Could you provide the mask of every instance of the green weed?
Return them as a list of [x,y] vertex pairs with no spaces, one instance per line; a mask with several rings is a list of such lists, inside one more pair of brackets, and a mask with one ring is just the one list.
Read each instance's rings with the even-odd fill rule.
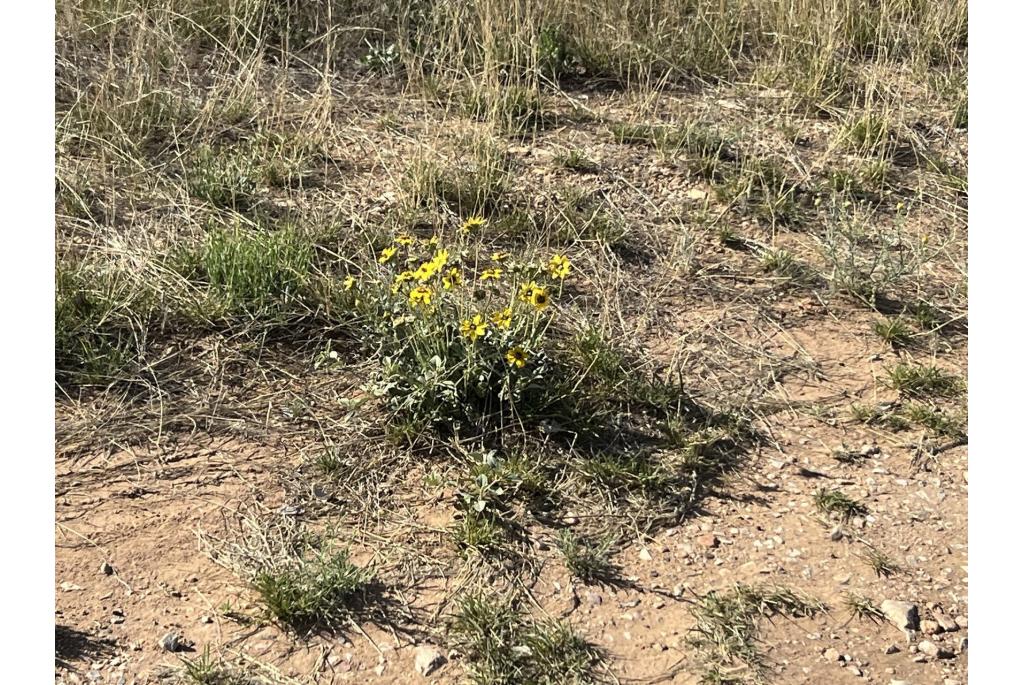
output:
[[840,491],[821,488],[814,494],[814,503],[819,512],[827,516],[837,516],[845,522],[855,516],[862,516],[867,514],[867,508],[862,504],[850,498]]
[[324,552],[312,551],[304,557],[297,558],[294,565],[261,571],[253,580],[253,585],[270,614],[279,621],[301,633],[317,627],[336,630],[362,607],[367,589],[373,577],[371,571],[352,565],[346,551]]
[[894,347],[906,347],[912,342],[914,333],[908,322],[902,317],[878,320],[873,325],[873,331],[885,342]]
[[451,646],[464,654],[467,661],[467,673],[471,681],[480,685],[530,683],[544,685],[593,683],[597,681],[596,670],[602,660],[600,653],[562,621],[536,620],[523,616],[507,601],[494,596],[470,595],[461,599],[448,631]]
[[768,662],[760,647],[758,620],[779,615],[795,618],[813,616],[825,610],[824,603],[782,587],[736,585],[732,590],[712,591],[700,598],[690,611],[696,621],[688,641],[698,652],[704,664],[706,674],[714,680],[714,674],[731,672],[734,678],[741,678],[737,666],[742,667],[747,675],[759,681],[767,675]]
[[611,544],[610,539],[599,543],[576,535],[568,529],[563,529],[559,534],[557,545],[558,549],[562,554],[569,572],[575,577],[588,583],[601,582],[607,582],[617,576],[617,568],[610,562],[609,555]]
[[900,363],[887,370],[887,385],[903,394],[913,396],[936,396],[945,397],[959,395],[963,390],[963,382],[956,376],[934,366],[908,363]]

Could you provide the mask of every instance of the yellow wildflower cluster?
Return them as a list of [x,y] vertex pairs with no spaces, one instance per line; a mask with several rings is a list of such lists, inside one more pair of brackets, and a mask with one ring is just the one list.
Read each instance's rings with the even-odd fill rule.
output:
[[[573,271],[571,260],[565,254],[557,253],[534,264],[521,262],[507,252],[495,251],[480,254],[469,251],[461,237],[445,248],[436,234],[428,238],[419,238],[403,232],[377,254],[377,261],[393,295],[402,293],[409,311],[404,315],[395,315],[390,305],[386,305],[387,316],[400,324],[421,321],[426,325],[421,330],[425,336],[445,335],[449,322],[456,322],[457,336],[471,345],[463,349],[475,358],[505,364],[512,369],[522,369],[533,360],[531,351],[539,342],[547,325],[537,325],[537,315],[549,308],[552,296],[551,289],[561,293],[561,284]],[[485,218],[475,216],[465,219],[459,227],[460,235],[472,234],[487,224]],[[485,290],[460,291],[464,283],[474,281],[491,285]],[[356,284],[355,278],[347,277],[343,287],[350,291]],[[510,281],[511,292],[503,299],[504,283]],[[471,301],[485,305],[484,310],[475,305],[467,311],[466,307]]]
[[538,310],[543,310],[549,305],[550,301],[548,293],[546,288],[538,285],[536,282],[532,281],[521,286],[519,296],[521,301],[529,303]]

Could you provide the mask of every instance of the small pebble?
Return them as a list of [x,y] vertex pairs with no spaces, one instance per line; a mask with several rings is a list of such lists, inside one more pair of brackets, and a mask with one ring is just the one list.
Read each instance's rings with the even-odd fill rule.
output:
[[174,630],[165,634],[159,641],[159,647],[165,651],[174,652],[183,651],[189,647],[190,643]]

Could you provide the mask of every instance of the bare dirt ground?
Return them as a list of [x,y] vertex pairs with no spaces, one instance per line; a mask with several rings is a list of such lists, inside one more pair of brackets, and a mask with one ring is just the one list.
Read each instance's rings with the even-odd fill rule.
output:
[[[778,445],[750,462],[749,473],[722,498],[710,501],[700,515],[616,556],[630,587],[582,587],[560,569],[545,574],[532,592],[547,610],[568,617],[583,633],[614,656],[614,673],[621,679],[686,683],[697,680],[679,669],[689,653],[684,639],[693,622],[687,604],[707,591],[737,583],[776,583],[797,587],[826,602],[833,610],[817,619],[783,620],[764,627],[764,641],[780,682],[966,682],[967,650],[966,450],[956,447],[924,471],[912,467],[912,450],[871,433],[795,418],[772,426]],[[273,473],[289,463],[287,450],[266,445],[196,436],[165,451],[127,452],[60,465],[57,502],[58,682],[159,682],[158,673],[181,663],[156,644],[167,631],[181,631],[200,651],[207,646],[236,655],[257,672],[289,682],[426,682],[413,671],[413,645],[375,626],[365,626],[367,634],[298,643],[271,625],[255,630],[224,617],[219,608],[229,604],[242,613],[253,608],[253,599],[239,580],[200,552],[195,531],[218,526],[226,512],[255,493],[269,502],[283,501],[284,493]],[[927,638],[956,655],[949,659],[923,658],[904,634],[889,623],[851,620],[842,603],[850,592],[873,598],[914,601],[925,618],[940,612],[963,624],[958,630]],[[845,529],[843,538],[834,542],[811,505],[812,493],[824,483],[842,487],[868,504],[871,514]],[[860,557],[864,540],[885,549],[905,571],[891,578],[878,577]],[[838,465],[830,449],[842,445],[878,447],[881,451],[854,467]],[[428,681],[458,682],[458,659]],[[409,601],[426,609],[437,599],[428,594]],[[100,570],[104,562],[114,569],[112,576]]]

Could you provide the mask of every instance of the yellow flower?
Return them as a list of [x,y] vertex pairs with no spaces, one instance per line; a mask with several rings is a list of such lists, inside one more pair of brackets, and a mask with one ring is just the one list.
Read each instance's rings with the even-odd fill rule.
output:
[[449,252],[445,249],[441,249],[436,252],[434,256],[429,262],[437,269],[441,269],[447,264]]
[[507,351],[505,358],[510,365],[514,365],[518,368],[523,368],[528,360],[528,354],[520,347],[513,347]]
[[491,322],[497,327],[503,329],[508,329],[511,324],[511,316],[512,312],[511,308],[506,308],[498,312],[495,312],[491,317]]
[[486,224],[486,220],[482,217],[478,216],[471,216],[464,221],[460,228],[463,233],[468,233],[482,227]]
[[432,262],[426,262],[421,264],[413,275],[419,282],[424,282],[430,279],[437,270],[438,267]]
[[390,246],[382,250],[378,259],[379,263],[384,264],[390,261],[397,252],[397,248]]
[[540,288],[536,282],[531,281],[531,282],[521,285],[520,289],[519,298],[525,302],[530,302],[533,291],[534,291]]
[[564,279],[571,272],[571,261],[565,256],[560,254],[556,254],[551,257],[548,265],[549,271],[552,278]]
[[355,283],[355,278],[351,276],[347,276],[343,282],[343,286],[346,291],[350,290],[354,287]]
[[491,279],[495,280],[499,280],[503,272],[501,268],[491,268],[483,271],[481,275],[481,280],[487,280]]
[[490,255],[491,261],[496,262],[501,262],[509,256],[509,253],[505,252],[495,252]]
[[549,298],[545,288],[534,288],[529,297],[529,302],[538,310],[542,310],[548,306],[549,302]]
[[430,305],[432,300],[433,292],[429,287],[423,286],[419,286],[410,291],[409,298],[410,305],[417,307],[417,306],[426,307]]
[[424,242],[430,247],[436,247],[439,243],[439,237],[436,235],[432,235],[429,239]]
[[487,324],[480,314],[476,314],[470,319],[466,319],[462,321],[460,329],[462,335],[475,342],[475,340],[486,333]]
[[461,285],[462,279],[459,269],[452,266],[442,278],[442,283],[445,290],[450,290],[455,287]]
[[411,271],[406,270],[398,274],[395,278],[394,282],[391,287],[392,295],[398,292],[402,283],[410,281],[415,278],[415,274]]
[[411,235],[407,234],[402,234],[396,238],[395,242],[399,245],[406,246],[411,245],[416,241]]

